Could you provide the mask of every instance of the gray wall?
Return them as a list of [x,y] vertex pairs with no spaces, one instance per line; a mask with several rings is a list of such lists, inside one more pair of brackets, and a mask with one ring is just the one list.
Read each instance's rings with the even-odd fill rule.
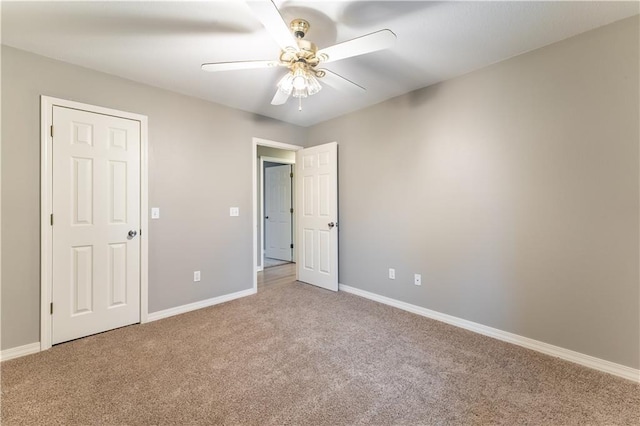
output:
[[[149,313],[242,290],[252,288],[252,136],[290,143],[305,144],[305,129],[60,62],[2,46],[2,301],[2,350],[39,341],[39,267],[40,101],[41,94],[147,115],[149,119],[149,205],[161,208],[161,219],[149,221]],[[229,218],[229,206],[240,207],[240,217]],[[202,270],[202,282],[192,283],[193,270]]]
[[[635,368],[640,367],[639,256],[639,24],[636,16],[429,88],[423,89],[310,128],[309,141],[313,144],[336,140],[339,144],[340,168],[340,282],[351,286]],[[396,267],[396,281],[386,279],[388,267]],[[422,286],[413,286],[413,273],[422,273]]]

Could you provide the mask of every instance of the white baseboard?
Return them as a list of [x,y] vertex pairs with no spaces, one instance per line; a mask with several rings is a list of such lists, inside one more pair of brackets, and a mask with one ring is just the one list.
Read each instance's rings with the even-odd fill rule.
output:
[[150,322],[166,318],[184,313],[203,308],[219,304],[240,298],[256,294],[256,290],[252,288],[250,289],[241,291],[209,299],[159,311],[148,314],[147,322]]
[[381,303],[465,329],[500,340],[530,349],[584,366],[618,376],[635,382],[640,383],[640,370],[594,357],[508,332],[421,307],[393,299],[346,285],[340,284],[338,290],[343,291]]
[[4,350],[0,352],[0,361],[4,361],[36,353],[40,352],[41,349],[40,342],[37,342],[25,345]]

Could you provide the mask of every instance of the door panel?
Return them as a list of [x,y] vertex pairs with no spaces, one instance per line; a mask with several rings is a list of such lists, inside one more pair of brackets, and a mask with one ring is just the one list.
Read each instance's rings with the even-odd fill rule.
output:
[[[52,344],[58,343],[139,322],[140,318],[140,242],[137,236],[140,226],[140,123],[136,121],[73,109],[54,106],[52,115],[54,128],[53,147],[53,289]],[[135,237],[128,237],[129,230],[137,232]]]
[[110,223],[113,224],[119,223],[120,224],[127,223],[127,162],[119,161],[109,161],[109,178],[108,183]]
[[314,243],[314,230],[312,229],[305,228],[302,233],[303,237],[303,243],[300,245],[303,249],[303,258],[304,260],[303,265],[304,269],[308,271],[313,272],[315,268],[314,265],[314,249],[313,251]]
[[72,309],[72,316],[93,312],[93,246],[81,246],[79,247],[72,247],[73,256],[72,277],[73,284],[72,295],[74,303]]
[[337,143],[331,143],[297,151],[296,163],[302,165],[298,173],[297,189],[298,211],[298,231],[301,260],[298,264],[298,280],[334,291],[338,291],[338,236],[337,221],[338,217],[337,178]]
[[321,230],[318,231],[319,237],[319,243],[318,247],[319,251],[319,271],[322,273],[329,274],[331,271],[331,265],[330,267],[331,259],[331,231]]
[[73,178],[73,193],[72,197],[74,216],[74,225],[91,225],[92,223],[94,201],[93,200],[93,188],[91,184],[93,180],[93,160],[85,158],[72,158]]
[[265,256],[270,258],[288,261],[292,261],[292,214],[291,210],[292,204],[291,165],[271,166],[265,169],[265,190],[264,194],[265,202]]
[[121,305],[126,304],[127,282],[127,245],[122,243],[109,244],[109,277],[108,281],[109,285],[109,308]]

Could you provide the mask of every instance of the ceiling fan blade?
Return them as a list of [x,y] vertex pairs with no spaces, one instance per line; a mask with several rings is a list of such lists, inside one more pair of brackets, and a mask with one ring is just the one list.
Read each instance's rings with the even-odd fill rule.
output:
[[326,63],[385,49],[392,47],[395,43],[397,37],[393,32],[387,29],[384,29],[379,31],[372,33],[347,41],[319,50],[316,55],[322,63]]
[[365,88],[335,73],[326,69],[320,69],[316,71],[321,71],[326,74],[318,80],[322,83],[325,83],[335,89],[342,91],[346,91],[357,92],[361,93],[366,92]]
[[271,102],[272,105],[280,105],[284,104],[288,100],[290,95],[280,90],[277,90],[276,93]]
[[296,51],[300,51],[295,38],[272,0],[251,0],[246,2],[282,50],[292,49]]
[[202,70],[210,72],[225,71],[234,70],[251,69],[262,68],[275,67],[281,64],[277,61],[262,60],[260,61],[244,61],[228,62],[206,63],[201,66]]

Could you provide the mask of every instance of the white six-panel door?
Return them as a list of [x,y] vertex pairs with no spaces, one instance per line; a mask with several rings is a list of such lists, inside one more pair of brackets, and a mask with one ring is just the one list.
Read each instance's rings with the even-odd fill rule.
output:
[[53,106],[53,219],[52,264],[53,290],[52,343],[58,343],[139,322],[140,318],[140,185],[140,122],[132,120],[62,107]]
[[297,191],[298,231],[297,236],[298,240],[299,254],[297,261],[297,268],[298,280],[334,291],[338,291],[338,233],[337,222],[338,218],[337,157],[337,144],[335,142],[296,151],[297,174],[298,178],[296,182]]
[[292,214],[291,210],[292,206],[291,165],[282,165],[265,168],[265,175],[265,256],[270,258],[288,261],[292,260]]

